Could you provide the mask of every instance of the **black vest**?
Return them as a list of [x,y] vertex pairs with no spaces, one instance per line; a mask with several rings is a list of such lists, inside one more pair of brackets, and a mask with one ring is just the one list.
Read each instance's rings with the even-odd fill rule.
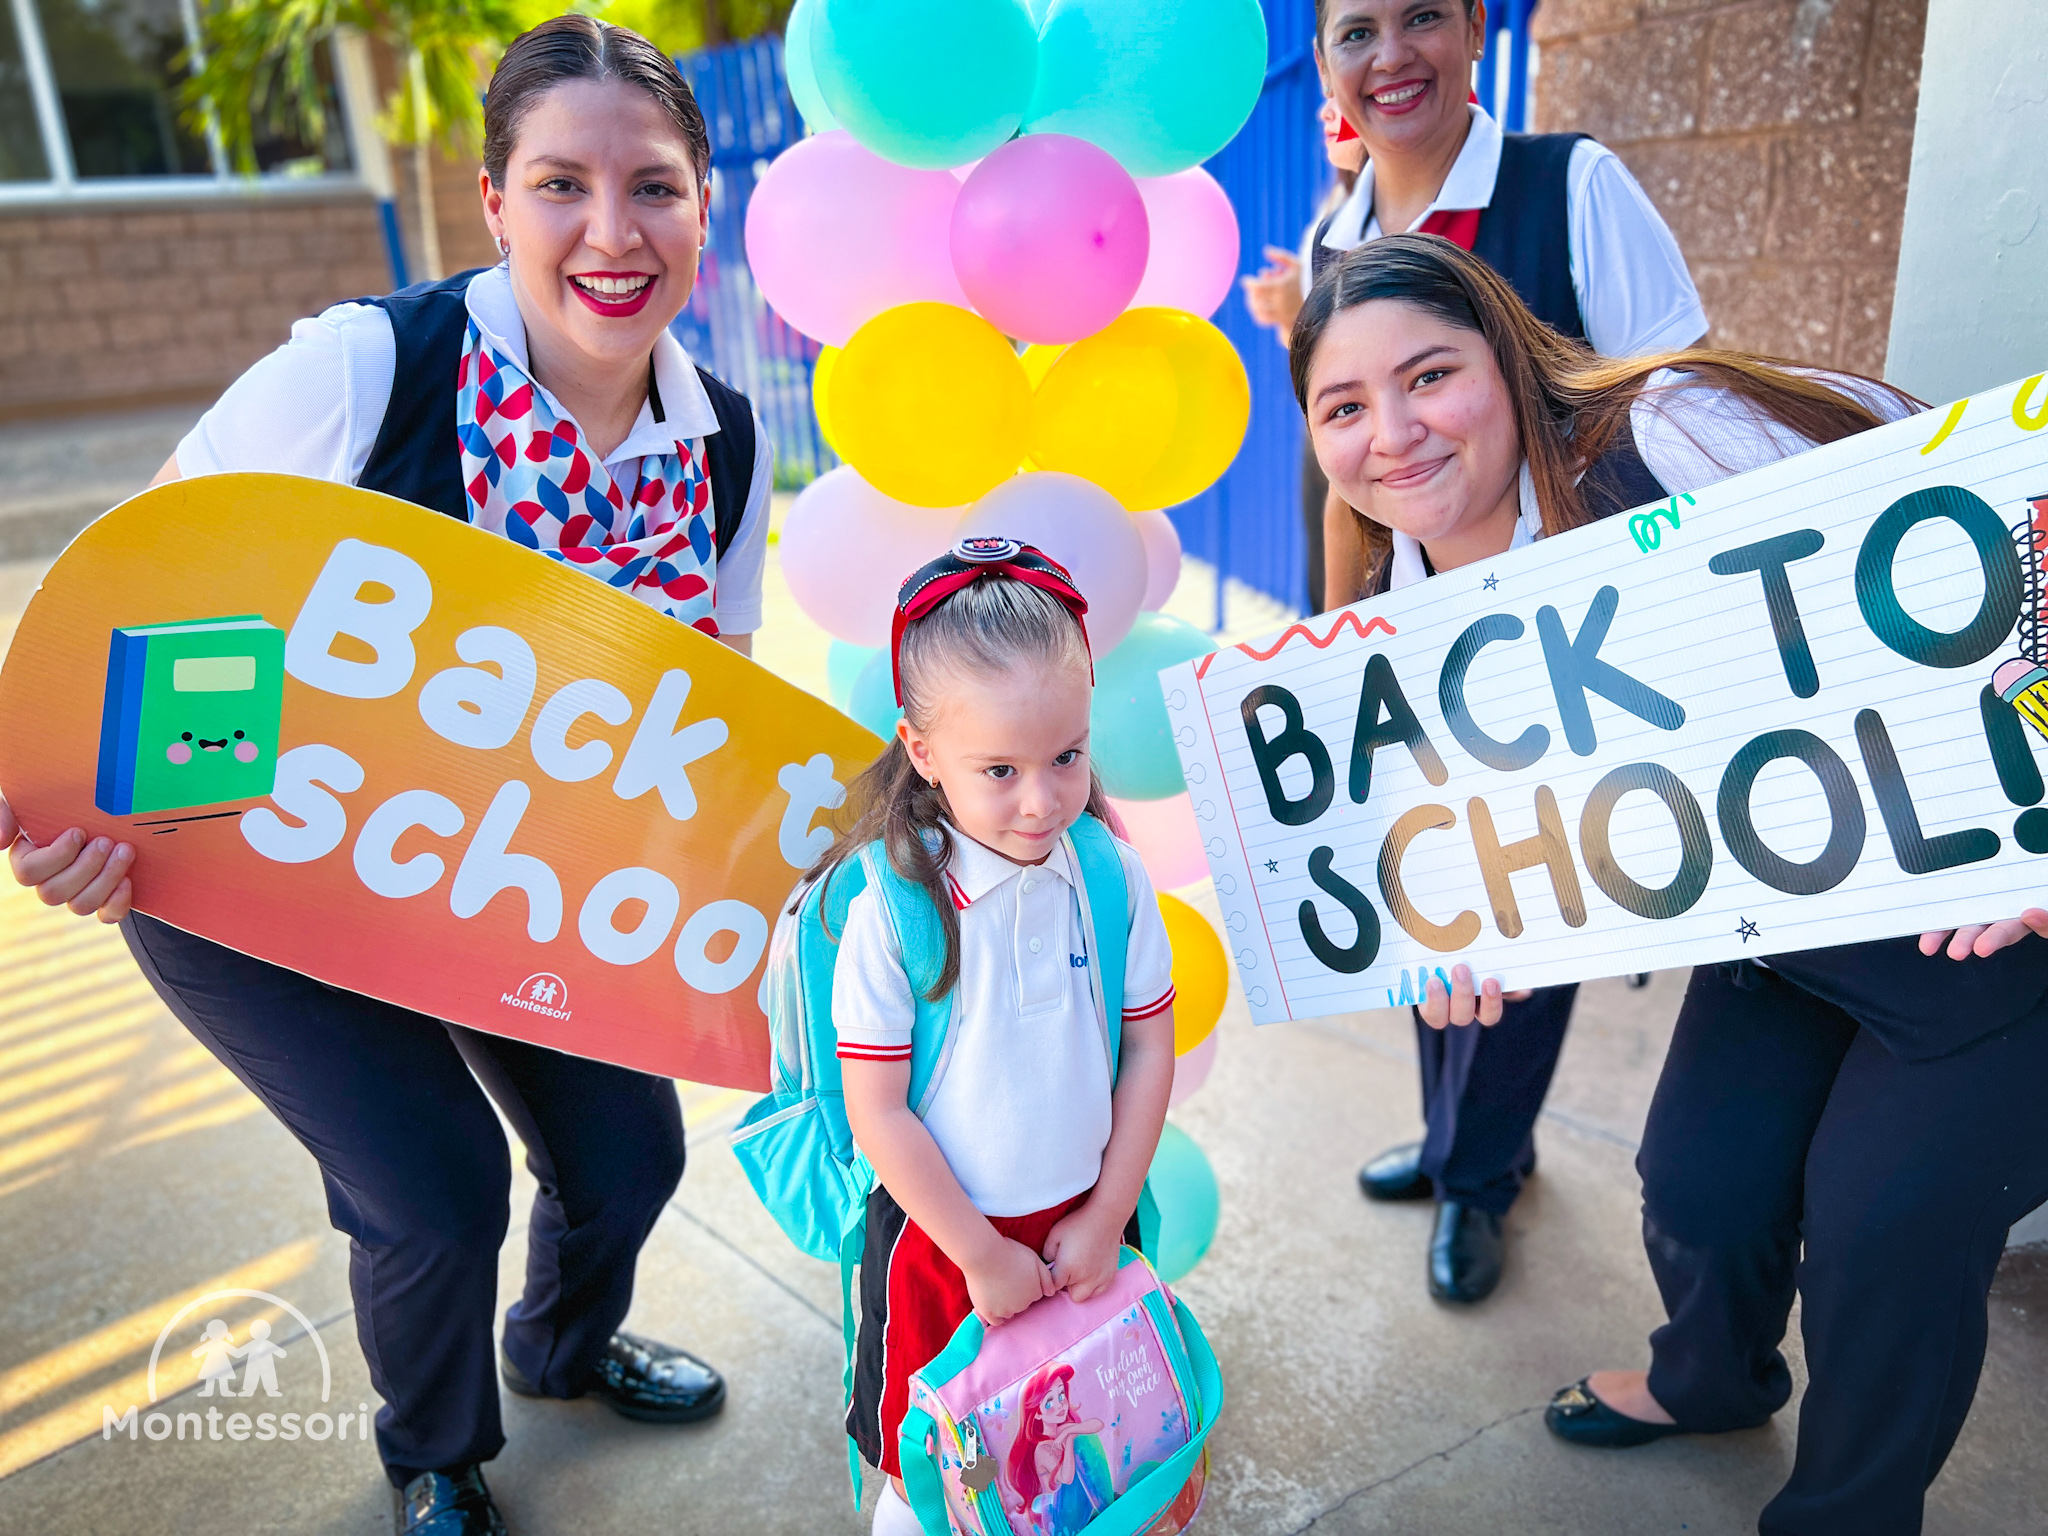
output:
[[[470,519],[456,428],[456,376],[467,330],[466,289],[479,268],[438,281],[414,285],[391,295],[357,300],[383,308],[391,319],[396,351],[392,390],[379,433],[358,484],[462,520]],[[749,499],[756,451],[754,416],[749,401],[701,368],[697,369],[721,429],[704,440],[714,514],[715,550],[723,556],[737,533]]]
[[[1472,252],[1508,281],[1536,317],[1564,336],[1582,341],[1587,335],[1570,270],[1568,175],[1573,146],[1587,134],[1505,134],[1492,202],[1481,214]],[[1317,279],[1343,254],[1322,244],[1335,217],[1334,211],[1316,229],[1311,252],[1312,271]]]

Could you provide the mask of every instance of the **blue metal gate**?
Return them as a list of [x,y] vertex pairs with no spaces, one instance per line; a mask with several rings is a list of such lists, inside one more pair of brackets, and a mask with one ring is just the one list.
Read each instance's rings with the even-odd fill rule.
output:
[[[1213,320],[1236,345],[1251,380],[1251,426],[1237,459],[1214,488],[1170,512],[1187,551],[1219,571],[1299,609],[1306,596],[1306,546],[1301,504],[1302,417],[1294,401],[1286,351],[1272,333],[1254,325],[1239,293],[1232,293]],[[1263,95],[1244,129],[1207,167],[1232,199],[1241,230],[1240,272],[1258,271],[1267,245],[1296,249],[1329,177],[1316,120],[1322,99],[1313,53],[1314,0],[1262,0],[1268,27],[1269,63]],[[1218,579],[1215,625],[1221,628],[1224,586]]]
[[776,448],[778,483],[785,488],[801,486],[838,463],[818,430],[812,405],[811,378],[821,346],[790,327],[767,305],[751,277],[744,250],[745,213],[755,185],[774,158],[804,135],[803,125],[786,88],[780,36],[768,35],[747,42],[684,56],[677,61],[705,113],[712,151],[713,179],[709,238],[692,301],[670,328],[694,358],[753,401]]

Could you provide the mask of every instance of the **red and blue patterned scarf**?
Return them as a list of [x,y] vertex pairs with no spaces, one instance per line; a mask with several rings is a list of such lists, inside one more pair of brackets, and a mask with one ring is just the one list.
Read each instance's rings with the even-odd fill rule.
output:
[[622,468],[631,478],[617,478],[585,448],[575,422],[558,417],[525,371],[485,339],[472,319],[458,373],[457,425],[472,523],[571,565],[715,638],[720,633],[715,616],[715,519],[702,439],[678,439],[673,452],[647,455]]

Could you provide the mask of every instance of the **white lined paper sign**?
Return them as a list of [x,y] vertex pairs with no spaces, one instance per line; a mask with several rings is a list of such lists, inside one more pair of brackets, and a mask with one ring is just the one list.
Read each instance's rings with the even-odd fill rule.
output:
[[1834,945],[2011,916],[2048,900],[2048,812],[2040,764],[2048,731],[2041,550],[2048,544],[2048,382],[2039,376],[1417,584],[1161,674],[1236,965],[1257,1023],[1416,1001],[1424,978],[1461,961],[1513,988]]

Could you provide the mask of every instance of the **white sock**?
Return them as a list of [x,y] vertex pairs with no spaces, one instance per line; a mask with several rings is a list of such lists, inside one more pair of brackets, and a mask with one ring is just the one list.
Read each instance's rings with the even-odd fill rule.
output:
[[885,1481],[873,1518],[872,1536],[923,1536],[923,1530],[907,1501],[896,1491],[893,1482]]

